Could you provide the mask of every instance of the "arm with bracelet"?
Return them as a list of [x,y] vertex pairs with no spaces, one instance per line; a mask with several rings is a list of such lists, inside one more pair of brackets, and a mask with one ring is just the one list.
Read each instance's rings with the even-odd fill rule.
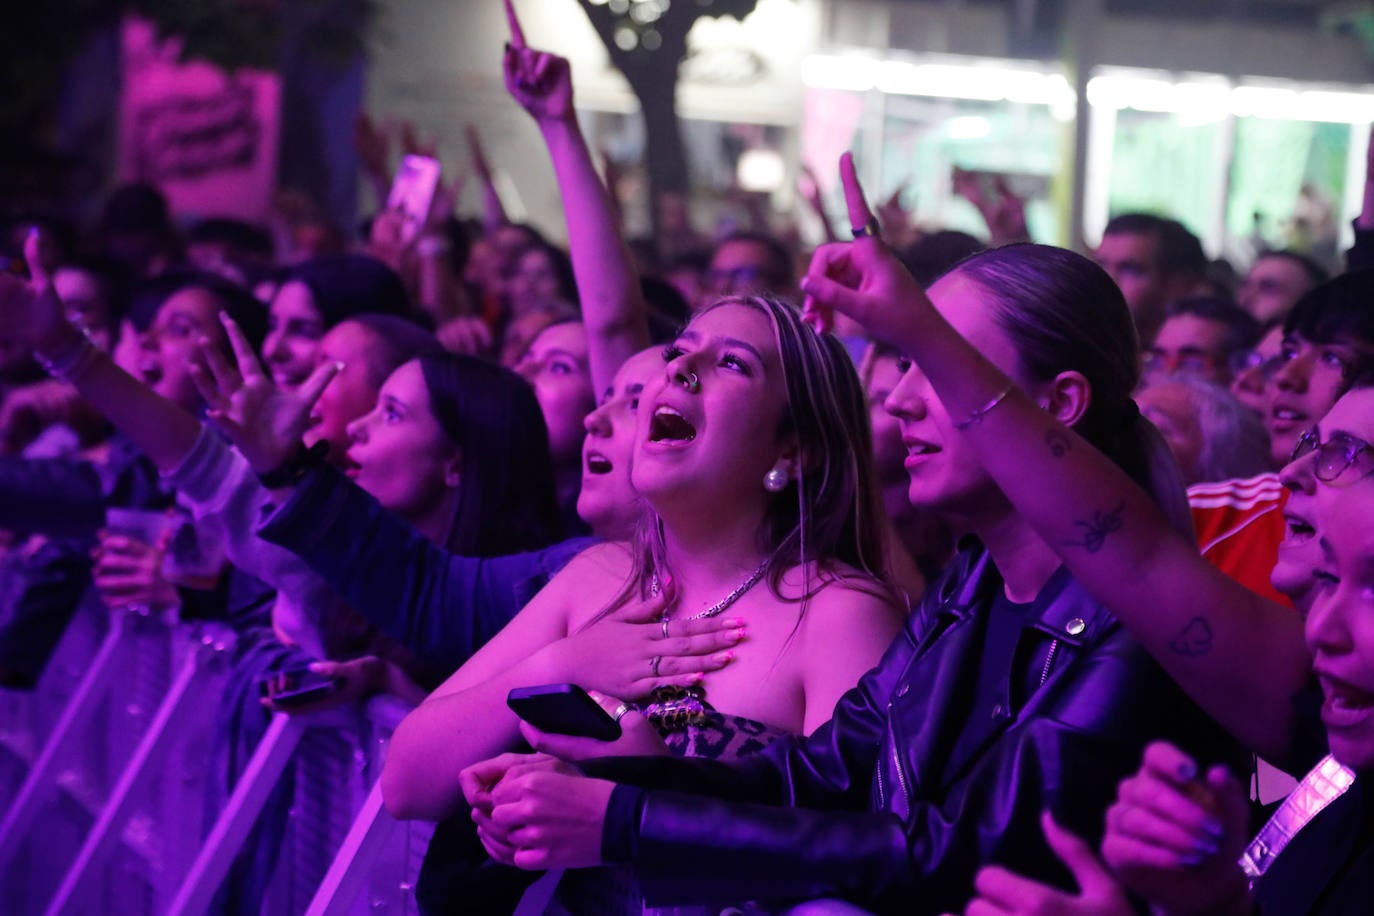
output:
[[[808,313],[823,326],[834,309],[860,322],[875,337],[911,358],[996,484],[1081,583],[1116,615],[1189,695],[1251,749],[1278,758],[1287,753],[1295,722],[1292,700],[1310,677],[1310,660],[1303,643],[1301,619],[1292,610],[1261,597],[1225,576],[1201,558],[1194,544],[1170,525],[1157,503],[1114,462],[1076,432],[1057,421],[966,340],[931,301],[979,291],[978,281],[958,269],[938,282],[929,299],[879,238],[857,238],[853,243],[819,248],[802,283]],[[854,226],[872,219],[848,156],[840,168]]]

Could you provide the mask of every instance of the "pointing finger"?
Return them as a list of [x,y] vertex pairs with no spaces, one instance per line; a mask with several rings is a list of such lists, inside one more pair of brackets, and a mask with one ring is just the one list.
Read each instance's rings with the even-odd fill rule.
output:
[[42,262],[41,253],[42,234],[40,229],[35,226],[30,228],[24,243],[24,256],[31,280],[36,288],[41,289],[46,288],[50,283],[50,278]]
[[511,35],[511,44],[520,49],[524,49],[527,46],[524,34],[516,13],[514,9],[513,0],[504,0],[504,5]]
[[869,227],[874,218],[857,175],[851,152],[845,152],[840,159],[840,176],[848,211],[851,228]]

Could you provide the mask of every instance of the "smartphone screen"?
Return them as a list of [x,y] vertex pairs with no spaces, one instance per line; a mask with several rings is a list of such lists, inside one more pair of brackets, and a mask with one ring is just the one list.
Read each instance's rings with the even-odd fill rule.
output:
[[433,157],[406,155],[397,170],[387,201],[387,211],[400,211],[403,215],[401,239],[404,243],[414,239],[425,225],[437,188],[441,170],[441,163]]

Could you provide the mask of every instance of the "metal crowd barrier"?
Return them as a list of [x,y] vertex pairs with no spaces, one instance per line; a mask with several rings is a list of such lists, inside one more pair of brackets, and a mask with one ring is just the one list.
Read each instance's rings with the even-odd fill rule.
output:
[[33,693],[0,691],[0,904],[6,914],[126,913],[198,914],[206,911],[272,790],[288,767],[294,767],[294,795],[277,864],[262,912],[268,916],[310,914],[414,914],[414,880],[433,825],[396,822],[383,811],[376,786],[389,737],[408,707],[391,697],[376,697],[365,706],[296,717],[276,714],[225,807],[212,825],[204,823],[205,782],[215,719],[232,653],[232,636],[222,629],[176,623],[150,615],[119,612],[108,615],[79,614]]

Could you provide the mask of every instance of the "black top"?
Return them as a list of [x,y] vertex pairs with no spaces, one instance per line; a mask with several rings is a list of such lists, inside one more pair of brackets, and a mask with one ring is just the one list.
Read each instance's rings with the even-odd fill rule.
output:
[[1361,774],[1345,794],[1334,801],[1296,835],[1256,886],[1254,894],[1262,914],[1276,916],[1367,914],[1374,911],[1374,792],[1369,791],[1369,781],[1374,774]]

